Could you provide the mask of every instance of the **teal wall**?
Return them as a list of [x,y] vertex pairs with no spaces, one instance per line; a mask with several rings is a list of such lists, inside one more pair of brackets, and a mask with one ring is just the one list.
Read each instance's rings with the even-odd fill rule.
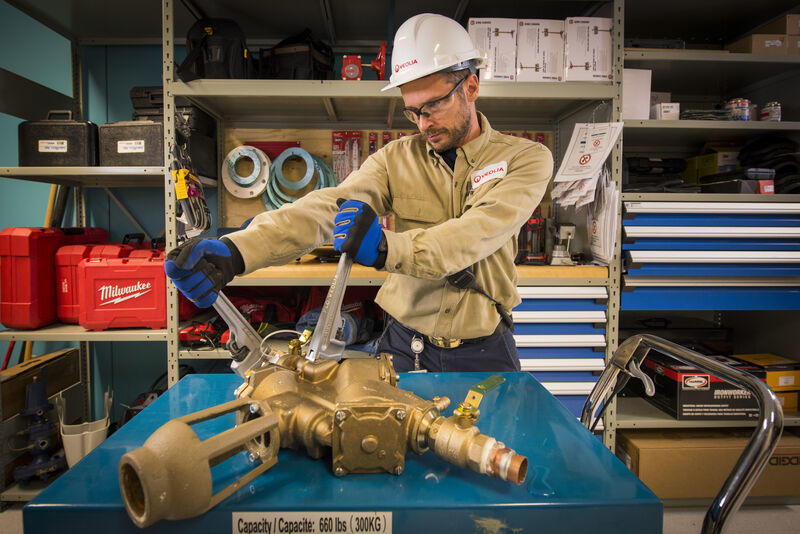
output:
[[[129,97],[130,88],[139,85],[161,85],[161,48],[157,46],[87,46],[81,48],[83,85],[84,118],[98,124],[131,119],[132,107]],[[71,66],[69,41],[4,2],[0,2],[0,66],[55,90],[71,95]],[[146,391],[155,379],[166,370],[166,345],[162,343],[91,343],[94,375],[95,413],[99,416],[102,404],[102,392],[110,388],[115,396],[113,419],[117,419],[125,411],[121,404],[131,404],[139,393]],[[10,179],[0,179],[0,228],[11,226],[42,226],[50,185]],[[162,234],[164,227],[164,196],[162,188],[117,188],[112,191],[152,236]],[[123,234],[138,231],[101,189],[85,189],[87,225],[108,228],[112,240],[120,240]],[[0,113],[0,166],[17,166],[17,127],[21,119]],[[36,342],[33,354],[43,354],[66,344]],[[216,222],[216,190],[209,190],[207,196]],[[213,362],[192,363],[197,370],[207,370]],[[0,358],[5,355],[7,343],[0,343]],[[179,61],[186,52],[178,48],[176,57]],[[19,351],[19,342],[12,358],[13,365]]]

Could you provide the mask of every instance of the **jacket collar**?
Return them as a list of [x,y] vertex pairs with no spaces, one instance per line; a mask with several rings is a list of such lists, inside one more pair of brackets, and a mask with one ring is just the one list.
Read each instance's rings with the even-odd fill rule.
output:
[[[480,155],[487,146],[492,130],[491,126],[488,120],[481,112],[476,111],[480,127],[481,132],[479,136],[464,145],[457,148],[461,150],[463,155],[471,167],[475,165]],[[428,147],[428,151],[431,156],[436,157],[441,157],[427,141]]]

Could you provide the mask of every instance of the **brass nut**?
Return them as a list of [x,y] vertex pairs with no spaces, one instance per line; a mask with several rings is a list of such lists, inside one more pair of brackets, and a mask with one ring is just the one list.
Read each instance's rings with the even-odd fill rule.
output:
[[253,403],[249,405],[249,410],[251,414],[256,414],[258,411],[258,405],[254,403]]
[[399,476],[400,475],[403,473],[403,466],[401,465],[397,465],[394,469],[394,474]]
[[376,436],[372,435],[368,435],[362,439],[361,446],[362,450],[367,453],[370,454],[376,451],[378,446],[378,440]]
[[335,413],[335,417],[336,421],[340,423],[344,421],[346,419],[347,415],[344,411],[338,409]]
[[341,466],[337,466],[334,471],[334,474],[339,477],[343,476],[345,475],[345,471]]
[[257,460],[257,456],[255,454],[251,453],[249,455],[249,460],[252,464],[253,463]]
[[405,410],[400,409],[396,411],[395,415],[397,419],[397,420],[402,421],[406,419],[407,414]]

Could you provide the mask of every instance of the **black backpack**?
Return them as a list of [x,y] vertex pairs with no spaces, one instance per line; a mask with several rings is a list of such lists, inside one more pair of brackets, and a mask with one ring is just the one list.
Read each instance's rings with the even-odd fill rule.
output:
[[187,56],[178,68],[177,72],[181,80],[185,82],[200,78],[223,78],[240,79],[253,77],[253,61],[246,46],[244,33],[237,23],[228,19],[203,18],[195,22],[189,30],[187,36]]

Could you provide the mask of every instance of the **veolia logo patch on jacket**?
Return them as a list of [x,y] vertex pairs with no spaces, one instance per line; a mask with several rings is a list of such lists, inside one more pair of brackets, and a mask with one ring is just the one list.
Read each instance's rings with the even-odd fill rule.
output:
[[507,171],[507,161],[501,161],[489,165],[471,174],[470,179],[473,190],[486,182],[497,178],[501,178],[505,176]]

